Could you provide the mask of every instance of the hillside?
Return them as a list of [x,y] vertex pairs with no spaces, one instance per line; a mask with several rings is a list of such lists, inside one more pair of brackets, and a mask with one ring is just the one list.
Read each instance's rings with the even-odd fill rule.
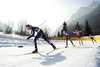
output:
[[[78,10],[76,11],[78,12],[74,13],[68,21],[66,21],[68,25],[72,30],[78,21],[80,25],[81,24],[82,25],[82,29],[84,29],[85,23],[87,19],[89,23],[89,24],[92,28],[93,34],[99,34],[100,33],[99,29],[100,31],[100,9],[99,11],[100,7],[100,1],[94,1],[94,2],[90,4],[90,5],[86,7],[82,7]],[[60,25],[55,31],[53,34],[54,35],[56,35],[58,32],[59,30],[60,32],[63,27],[63,25]]]
[[[68,19],[67,24],[69,24],[76,23],[73,21],[77,21],[75,20],[79,21],[78,20],[81,21],[82,21],[82,19],[85,19],[86,16],[93,11],[100,5],[100,1],[93,1],[90,5],[86,7],[82,7],[78,10],[77,11],[77,12],[73,14],[69,20]],[[82,18],[81,20],[78,19]],[[81,23],[81,22],[80,21],[80,23]]]
[[100,32],[100,5],[86,17],[89,22],[90,26],[91,24],[92,29],[95,34],[97,33],[98,35]]
[[90,5],[86,7],[82,7],[78,10],[77,11],[77,12],[73,14],[69,20],[67,22],[68,24],[73,23],[71,22],[79,18],[89,14],[90,13],[94,10],[96,9],[94,8],[97,8],[100,3],[100,1],[93,1]]
[[[93,32],[93,34],[99,34],[100,33],[99,29],[100,31],[100,9],[99,11],[100,7],[100,4],[96,9],[87,15],[86,15],[75,20],[69,23],[71,24],[68,25],[75,24],[76,24],[77,20],[79,23],[80,24],[85,26],[85,23],[87,19],[89,23],[89,25],[90,25]],[[84,29],[84,28],[83,27],[83,29]]]

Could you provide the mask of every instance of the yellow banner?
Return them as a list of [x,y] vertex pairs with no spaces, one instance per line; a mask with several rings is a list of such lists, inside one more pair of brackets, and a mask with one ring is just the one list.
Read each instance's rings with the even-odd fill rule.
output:
[[[66,40],[66,38],[60,37],[57,37],[53,38],[53,40]],[[96,36],[94,36],[94,38],[96,41],[100,41],[100,35]],[[90,38],[86,36],[87,37],[81,37],[82,40],[92,40]],[[76,37],[71,37],[72,40],[78,40],[78,38]]]

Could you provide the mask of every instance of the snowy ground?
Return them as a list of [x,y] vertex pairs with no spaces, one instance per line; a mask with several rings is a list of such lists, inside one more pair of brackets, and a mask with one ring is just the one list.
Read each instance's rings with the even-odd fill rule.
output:
[[[23,55],[23,54],[32,52],[34,49],[33,41],[31,40],[32,41],[27,41],[26,39],[27,37],[18,36],[14,35],[7,35],[0,33],[0,67],[34,67],[32,66],[37,67],[100,67],[100,47],[98,47],[100,42],[98,40],[98,43],[94,43],[94,44],[90,41],[84,41],[84,45],[86,46],[80,46],[78,42],[79,41],[73,41],[76,46],[79,46],[77,47],[73,47],[69,41],[69,48],[65,48],[56,50],[50,54],[48,55],[46,55],[46,53],[54,49],[49,45],[49,44],[44,41],[38,41],[38,45],[39,53],[35,54],[33,54]],[[57,41],[52,41],[50,42],[54,43],[57,48],[62,47],[66,46],[65,45],[65,41],[61,40]],[[22,45],[25,47],[21,48],[16,47],[20,45]]]

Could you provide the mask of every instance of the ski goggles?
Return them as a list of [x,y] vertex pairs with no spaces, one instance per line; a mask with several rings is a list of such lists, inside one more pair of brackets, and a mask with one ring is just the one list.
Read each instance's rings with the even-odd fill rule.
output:
[[29,27],[26,27],[26,29],[29,29]]

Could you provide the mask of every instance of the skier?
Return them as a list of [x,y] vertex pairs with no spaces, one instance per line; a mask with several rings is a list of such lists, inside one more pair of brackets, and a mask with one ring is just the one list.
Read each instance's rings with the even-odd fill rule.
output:
[[94,41],[97,43],[93,36],[90,34],[89,35],[89,36],[93,43],[94,43]]
[[[75,33],[74,31],[72,32],[76,34],[79,41],[79,44],[81,45],[82,42],[82,46],[83,44],[80,34],[81,31],[75,30]],[[80,44],[80,40],[81,42]]]
[[53,49],[57,49],[56,48],[46,37],[43,31],[38,27],[34,27],[31,25],[26,25],[26,29],[29,30],[30,30],[32,31],[32,35],[27,38],[28,41],[31,37],[35,36],[34,35],[36,31],[37,33],[37,34],[34,40],[35,50],[31,53],[37,53],[38,52],[37,45],[37,40],[38,40],[40,36],[42,36],[44,40],[48,42],[53,48]]
[[66,31],[63,31],[63,37],[66,37],[66,44],[65,48],[69,47],[68,46],[68,37],[70,41],[74,47],[75,47],[75,46],[72,41],[71,38],[71,34]]

